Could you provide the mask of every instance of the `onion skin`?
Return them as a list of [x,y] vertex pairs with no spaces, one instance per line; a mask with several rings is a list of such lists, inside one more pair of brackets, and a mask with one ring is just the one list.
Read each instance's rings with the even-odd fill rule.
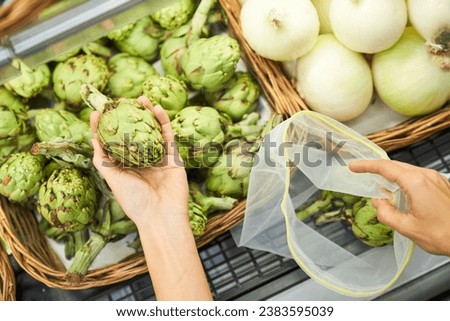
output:
[[394,46],[387,50],[373,55],[372,70],[375,88],[378,94],[385,104],[395,111],[408,116],[421,116],[432,112],[442,107],[450,97],[450,73],[441,68],[433,59],[433,54],[429,52],[425,45],[425,41],[417,32],[413,27],[407,27],[401,38]]
[[352,50],[358,52],[372,54],[389,48],[400,38],[407,24],[407,8],[405,0],[341,0],[337,1],[332,1],[329,10],[329,16],[333,32],[339,41]]
[[332,33],[332,30],[329,15],[329,7],[330,9],[331,0],[311,0],[317,11],[319,17],[320,25],[320,34],[331,33]]
[[265,58],[277,61],[285,61],[294,60],[311,50],[317,39],[320,27],[317,12],[310,0],[246,0],[241,10],[240,15],[242,31],[245,38],[249,45],[256,53]]
[[450,51],[450,0],[407,0],[408,12],[409,19],[412,25],[416,30],[428,43],[434,51],[439,51],[441,50]]
[[348,121],[357,117],[363,113],[369,105],[373,94],[373,88],[372,77],[369,65],[362,55],[352,51],[343,45],[331,34],[324,34],[319,36],[317,43],[309,53],[297,60],[297,90],[310,108],[315,111],[331,117],[339,121]]

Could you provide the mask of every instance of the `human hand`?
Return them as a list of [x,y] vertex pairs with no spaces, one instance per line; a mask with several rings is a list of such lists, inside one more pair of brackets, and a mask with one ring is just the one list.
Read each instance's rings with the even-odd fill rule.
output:
[[409,208],[408,213],[403,213],[398,210],[386,199],[373,199],[373,204],[378,210],[378,221],[390,226],[401,234],[407,237],[424,250],[434,254],[442,254],[450,256],[450,183],[437,171],[418,167],[397,161],[381,160],[368,160],[351,163],[349,167],[353,172],[360,173],[368,172],[381,175],[387,179],[398,184],[407,197]]
[[137,100],[143,105],[151,110],[160,124],[165,145],[166,154],[161,163],[156,166],[147,168],[125,168],[108,157],[98,141],[97,129],[100,113],[92,112],[90,120],[93,136],[92,143],[94,150],[93,164],[104,178],[108,184],[117,200],[127,215],[139,228],[154,221],[168,223],[181,220],[188,222],[188,186],[186,173],[182,161],[178,155],[175,145],[174,138],[169,118],[161,106],[152,106],[148,98],[141,96]]

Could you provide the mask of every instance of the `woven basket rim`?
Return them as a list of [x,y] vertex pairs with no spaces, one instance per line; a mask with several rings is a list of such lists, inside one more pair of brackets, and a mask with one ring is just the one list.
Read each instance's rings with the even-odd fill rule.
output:
[[11,264],[10,259],[7,253],[2,249],[0,244],[0,301],[15,301],[16,297],[16,286],[15,275],[14,270]]

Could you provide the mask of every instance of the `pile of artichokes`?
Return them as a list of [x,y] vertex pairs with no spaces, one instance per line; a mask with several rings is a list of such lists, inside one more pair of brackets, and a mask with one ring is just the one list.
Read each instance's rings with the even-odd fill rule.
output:
[[[14,61],[14,66],[21,71],[21,75],[0,86],[0,193],[12,203],[35,211],[41,232],[46,236],[64,244],[66,257],[70,262],[67,274],[67,282],[80,283],[95,259],[108,242],[115,242],[136,231],[135,225],[128,219],[103,179],[92,163],[93,148],[89,117],[93,109],[101,112],[98,128],[98,135],[101,145],[119,167],[146,167],[158,165],[164,158],[165,150],[160,125],[152,113],[138,102],[137,98],[144,93],[154,105],[159,104],[166,110],[171,120],[178,150],[186,166],[190,185],[189,216],[193,234],[197,237],[204,233],[209,218],[217,213],[230,210],[245,196],[254,155],[264,134],[262,120],[255,110],[260,96],[259,86],[249,73],[236,70],[240,55],[239,44],[231,37],[216,30],[223,30],[223,20],[217,20],[220,10],[215,0],[181,0],[148,16],[114,31],[101,39],[67,51],[45,64],[32,68],[20,61]],[[138,237],[129,247],[140,249]],[[248,143],[252,148],[241,149]]]

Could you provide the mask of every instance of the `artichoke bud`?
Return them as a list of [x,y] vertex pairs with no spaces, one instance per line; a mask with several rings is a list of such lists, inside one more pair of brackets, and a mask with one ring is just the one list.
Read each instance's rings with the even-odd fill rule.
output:
[[240,57],[240,50],[238,42],[234,39],[226,35],[217,35],[212,37],[199,39],[190,44],[182,59],[182,67],[183,73],[187,82],[194,90],[217,91],[225,87],[234,74]]
[[40,155],[36,156],[26,152],[12,154],[0,167],[0,194],[6,197],[13,202],[22,202],[37,193],[44,175],[45,158]]
[[184,161],[187,168],[203,168],[208,167],[215,163],[220,154],[225,137],[224,131],[225,125],[224,120],[216,110],[210,107],[190,106],[184,108],[174,116],[176,117],[171,122],[175,138],[180,155]]
[[104,59],[93,55],[78,55],[58,64],[53,73],[53,78],[54,92],[58,98],[65,101],[68,105],[75,109],[82,109],[82,99],[80,95],[80,88],[83,83],[87,83],[95,87],[96,89],[103,90],[107,84],[110,75],[108,68]]
[[199,236],[203,235],[204,232],[206,227],[207,219],[206,215],[202,212],[202,210],[201,206],[194,201],[190,195],[189,197],[189,206],[188,211],[189,217],[189,221],[193,235],[195,236]]
[[43,89],[49,85],[50,81],[51,73],[49,67],[45,64],[40,65],[33,69],[27,66],[26,64],[19,60],[13,60],[12,65],[16,68],[20,70],[21,75],[11,80],[5,84],[5,87],[13,91],[19,95],[26,98],[30,98],[35,96],[40,93]]
[[353,205],[353,216],[352,231],[356,237],[366,244],[373,247],[386,245],[388,244],[392,244],[393,240],[393,229],[386,225],[379,222],[377,218],[377,211],[369,198],[363,198]]
[[154,105],[161,105],[166,111],[170,119],[172,120],[178,112],[186,106],[189,98],[187,86],[184,82],[170,75],[165,77],[161,76],[157,76],[151,77],[142,85],[143,89],[143,93],[150,101]]
[[101,93],[93,87],[89,85],[83,85],[80,92],[86,104],[102,113],[99,120],[97,131],[100,143],[108,154],[113,158],[125,166],[144,167],[149,167],[158,163],[162,160],[165,155],[165,148],[160,125],[151,111],[140,103],[135,99],[128,99],[122,98],[117,100],[113,100]]
[[157,57],[160,40],[151,36],[146,30],[151,29],[154,25],[154,23],[150,17],[145,17],[132,24],[128,25],[107,35],[109,37],[120,51],[135,56],[141,57],[147,61],[152,61]]
[[109,60],[108,65],[112,73],[108,81],[107,90],[112,96],[126,98],[138,98],[142,93],[142,84],[150,77],[158,75],[158,73],[154,67],[141,57],[132,56],[126,53],[121,53],[116,55],[115,55]]
[[90,177],[84,174],[79,169],[68,167],[63,167],[54,170],[49,178],[40,186],[37,208],[42,217],[53,226],[59,228],[60,230],[70,232],[80,230],[90,223],[95,213],[97,205],[97,197],[95,185]]
[[15,137],[21,134],[25,133],[29,131],[29,127],[26,121],[27,115],[27,106],[23,104],[21,100],[11,92],[4,88],[0,87],[0,139],[4,138]]
[[220,112],[224,113],[230,116],[233,121],[236,122],[242,120],[245,115],[250,113],[255,110],[260,94],[260,90],[258,84],[253,79],[249,73],[240,71],[235,73],[235,75],[229,83],[222,89],[218,91],[205,93],[205,99],[209,104]]
[[46,109],[38,113],[35,118],[35,126],[37,135],[40,141],[45,142],[49,142],[57,140],[67,140],[76,143],[85,143],[89,144],[92,137],[91,130],[89,124],[83,121],[70,112],[64,110]]
[[190,29],[189,25],[185,25],[176,30],[172,36],[163,42],[161,46],[160,53],[160,59],[162,67],[166,76],[170,75],[171,76],[181,80],[184,80],[182,68],[181,63],[182,58],[187,50],[187,34]]
[[156,22],[162,27],[168,30],[172,30],[176,29],[186,23],[192,16],[195,10],[196,5],[194,0],[181,0],[173,3],[153,13],[151,16],[155,22]]

